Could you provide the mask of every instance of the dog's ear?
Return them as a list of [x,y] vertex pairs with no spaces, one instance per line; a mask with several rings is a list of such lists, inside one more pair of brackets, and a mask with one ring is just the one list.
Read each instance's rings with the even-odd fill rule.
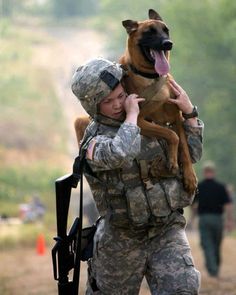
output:
[[128,34],[130,34],[135,31],[136,31],[138,27],[138,23],[137,21],[129,20],[126,20],[122,21],[122,24],[126,30]]
[[149,9],[149,19],[151,19],[163,21],[161,17],[155,10],[151,9]]

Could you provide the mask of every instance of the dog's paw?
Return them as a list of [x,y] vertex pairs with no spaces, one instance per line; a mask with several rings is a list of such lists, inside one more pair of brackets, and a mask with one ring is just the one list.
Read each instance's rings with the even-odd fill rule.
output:
[[173,177],[174,176],[170,171],[170,169],[166,166],[168,166],[166,160],[161,157],[158,156],[152,161],[150,167],[150,171],[149,171],[151,176],[157,178],[169,177]]
[[177,174],[179,170],[178,162],[177,164],[175,161],[171,162],[171,160],[168,164],[168,168],[169,172],[173,175],[177,175]]
[[184,173],[184,185],[185,189],[190,195],[194,195],[196,191],[197,187],[197,183],[198,183],[196,175],[194,171],[194,170],[189,173]]

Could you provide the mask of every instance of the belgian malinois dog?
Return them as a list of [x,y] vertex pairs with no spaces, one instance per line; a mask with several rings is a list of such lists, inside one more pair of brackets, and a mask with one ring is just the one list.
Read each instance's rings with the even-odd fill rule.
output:
[[192,164],[183,125],[183,119],[182,114],[176,105],[168,103],[168,98],[176,98],[167,81],[171,78],[169,72],[169,56],[173,44],[169,36],[169,30],[158,13],[150,8],[149,13],[149,19],[144,21],[125,20],[122,23],[128,34],[126,50],[119,61],[126,68],[128,75],[124,77],[125,88],[128,93],[136,93],[141,97],[145,97],[145,102],[140,104],[140,112],[138,118],[138,125],[141,129],[141,134],[152,137],[164,138],[168,144],[169,158],[168,169],[170,173],[174,175],[177,173],[179,164],[183,172],[185,190],[192,194],[196,191],[197,179]]
[[[128,34],[127,45],[124,53],[118,61],[126,68],[127,74],[124,78],[124,85],[128,94],[132,93],[136,93],[141,97],[145,97],[145,102],[140,104],[140,112],[138,118],[138,125],[141,129],[141,134],[151,137],[156,137],[159,139],[165,139],[168,145],[168,156],[169,161],[167,169],[160,173],[160,169],[153,167],[152,171],[155,177],[159,177],[163,175],[173,176],[177,173],[180,165],[183,172],[183,180],[186,191],[191,195],[195,192],[197,185],[197,179],[192,164],[183,125],[183,119],[182,114],[176,105],[168,103],[168,97],[176,98],[168,83],[168,79],[170,79],[169,68],[169,55],[173,44],[169,36],[169,30],[158,13],[150,8],[149,13],[149,19],[144,21],[125,20],[122,23]],[[80,142],[83,133],[89,121],[85,118],[78,118],[75,122],[75,126],[78,142]]]

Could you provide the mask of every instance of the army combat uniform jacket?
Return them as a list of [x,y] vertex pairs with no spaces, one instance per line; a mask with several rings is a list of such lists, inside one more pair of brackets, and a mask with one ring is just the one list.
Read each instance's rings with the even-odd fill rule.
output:
[[[159,223],[160,219],[167,216],[173,211],[184,208],[192,203],[192,197],[184,190],[181,175],[156,178],[152,176],[152,165],[154,160],[158,160],[158,165],[163,166],[167,166],[167,159],[166,142],[146,137],[140,135],[140,129],[135,125],[126,123],[116,126],[110,126],[103,124],[96,123],[93,121],[87,129],[86,136],[90,141],[92,136],[96,142],[94,150],[93,160],[87,160],[92,172],[85,174],[93,194],[100,216],[110,215],[110,221],[115,225],[123,227],[134,227],[138,228],[145,227]],[[192,127],[185,125],[192,161],[195,162],[200,159],[202,151],[202,124],[197,127]],[[115,121],[111,121],[115,125]]]
[[[181,212],[183,208],[191,204],[192,200],[183,187],[181,172],[176,176],[172,176],[156,178],[151,174],[153,161],[159,161],[161,168],[167,165],[167,153],[165,141],[141,136],[139,127],[130,123],[120,123],[111,119],[111,122],[99,123],[93,120],[88,127],[83,142],[90,140],[96,141],[92,160],[87,160],[85,175],[90,187],[100,215],[103,217],[100,222],[94,238],[95,245],[93,258],[89,262],[89,274],[87,294],[128,294],[133,295],[138,293],[143,276],[146,276],[152,294],[178,294],[173,292],[177,289],[187,291],[179,294],[198,294],[199,280],[199,273],[194,267],[187,239],[184,232],[185,220]],[[199,120],[199,127],[184,125],[193,163],[200,159],[202,152],[202,137],[203,123]],[[175,277],[174,283],[167,283],[171,275]],[[171,262],[173,267],[166,267]],[[173,245],[166,248],[167,243]]]

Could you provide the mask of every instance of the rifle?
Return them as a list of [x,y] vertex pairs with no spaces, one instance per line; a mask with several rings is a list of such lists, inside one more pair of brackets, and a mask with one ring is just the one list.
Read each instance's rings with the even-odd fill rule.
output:
[[[58,281],[58,295],[78,295],[79,286],[81,251],[82,227],[83,194],[83,162],[80,154],[74,161],[73,169],[73,173],[62,176],[55,181],[56,199],[57,234],[55,238],[56,243],[52,250],[52,256],[54,279]],[[71,193],[71,189],[77,187],[79,181],[80,183],[80,200],[79,215],[75,220],[68,234],[67,233],[67,223]],[[69,274],[73,269],[73,276],[71,281],[69,278]]]

